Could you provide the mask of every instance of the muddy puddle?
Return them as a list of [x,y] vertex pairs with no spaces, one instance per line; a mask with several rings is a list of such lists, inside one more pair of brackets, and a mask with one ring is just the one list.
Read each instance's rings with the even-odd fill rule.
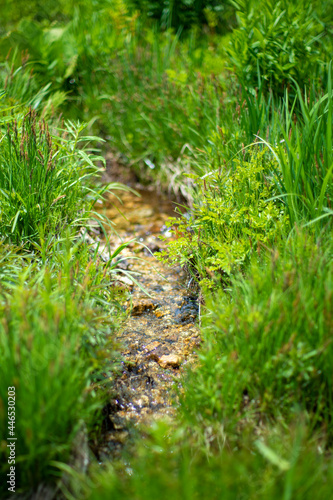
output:
[[[174,383],[180,376],[182,369],[195,359],[195,353],[200,343],[199,330],[197,325],[198,303],[196,292],[189,284],[188,276],[179,268],[171,268],[157,260],[156,255],[168,244],[159,237],[171,237],[165,225],[166,218],[174,214],[175,205],[166,199],[149,190],[139,190],[140,198],[131,193],[117,192],[123,203],[118,203],[111,194],[104,206],[98,210],[114,222],[117,233],[110,236],[111,251],[121,243],[133,240],[133,234],[138,240],[133,242],[122,252],[119,266],[125,272],[121,278],[121,285],[131,292],[125,306],[129,315],[123,327],[116,334],[117,340],[122,347],[122,371],[116,382],[115,392],[117,396],[111,400],[105,409],[103,441],[95,451],[100,462],[118,455],[131,436],[158,418],[172,418],[174,411]],[[134,277],[149,295],[133,282],[127,272],[135,272]]]

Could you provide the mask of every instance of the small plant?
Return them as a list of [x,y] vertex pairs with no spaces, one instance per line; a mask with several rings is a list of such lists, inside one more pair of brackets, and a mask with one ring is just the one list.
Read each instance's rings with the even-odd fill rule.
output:
[[288,219],[280,202],[275,202],[271,199],[274,195],[275,189],[272,180],[272,172],[277,166],[276,162],[272,162],[261,152],[253,153],[250,161],[243,161],[238,158],[230,168],[208,174],[202,177],[195,177],[197,193],[190,219],[183,217],[180,222],[176,219],[171,219],[167,224],[175,226],[176,239],[170,243],[167,256],[172,259],[195,268],[201,277],[212,278],[214,274],[219,275],[229,275],[237,270],[241,269],[254,253],[259,254],[288,232],[289,226]]

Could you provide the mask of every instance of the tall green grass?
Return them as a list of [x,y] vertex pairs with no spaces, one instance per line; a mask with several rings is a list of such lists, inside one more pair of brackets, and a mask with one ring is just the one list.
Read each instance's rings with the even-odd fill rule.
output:
[[235,430],[235,424],[241,419],[265,422],[276,419],[290,423],[300,409],[307,413],[310,426],[322,429],[331,440],[332,436],[332,384],[331,369],[333,353],[331,339],[333,330],[332,315],[333,278],[332,247],[329,237],[323,236],[317,241],[306,233],[296,235],[283,247],[272,252],[271,258],[261,264],[253,260],[244,277],[241,273],[232,278],[227,292],[221,289],[207,299],[207,313],[204,331],[205,347],[200,356],[200,367],[190,374],[182,400],[182,408],[191,425],[201,426],[204,418],[214,427],[214,422],[223,422],[226,428]]
[[[95,411],[102,408],[104,398],[96,385],[113,374],[115,360],[112,341],[114,321],[113,293],[107,278],[108,274],[96,261],[92,260],[89,250],[82,243],[58,246],[57,251],[61,266],[54,264],[40,269],[38,263],[28,265],[22,270],[18,259],[16,272],[11,272],[11,282],[0,288],[0,353],[1,357],[0,374],[1,379],[0,398],[0,431],[3,440],[0,447],[1,463],[1,474],[4,478],[8,472],[7,452],[8,422],[7,409],[8,387],[15,387],[15,391],[16,483],[17,492],[32,492],[42,483],[56,483],[61,475],[52,461],[65,463],[80,452],[72,447],[78,431],[91,430],[102,414]],[[7,484],[5,480],[1,484],[1,495],[7,492]]]
[[31,110],[25,115],[15,117],[7,126],[7,130],[2,136],[0,146],[0,205],[1,209],[0,236],[17,244],[28,245],[34,242],[38,242],[48,233],[59,234],[71,224],[78,225],[90,216],[91,209],[99,194],[89,187],[89,179],[95,176],[100,170],[93,162],[99,158],[78,148],[79,144],[92,138],[82,137],[83,126],[68,123],[60,135],[51,137],[48,124],[39,120],[35,112]]
[[320,227],[328,222],[327,217],[332,215],[332,199],[333,191],[332,174],[333,170],[332,153],[332,111],[333,107],[332,78],[332,64],[329,65],[327,92],[320,96],[314,96],[313,92],[303,96],[300,87],[297,85],[297,96],[291,104],[286,93],[284,109],[285,116],[284,120],[285,124],[282,129],[283,139],[275,150],[270,148],[279,163],[280,172],[275,172],[281,193],[290,215],[291,221],[298,224],[306,222],[315,223]]

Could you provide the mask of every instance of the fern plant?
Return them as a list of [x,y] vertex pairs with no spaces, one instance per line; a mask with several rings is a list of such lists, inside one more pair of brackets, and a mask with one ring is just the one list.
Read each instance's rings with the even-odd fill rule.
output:
[[179,220],[174,218],[169,220],[169,226],[173,226],[176,238],[169,244],[168,258],[196,269],[203,284],[211,284],[209,280],[215,276],[228,275],[243,267],[254,252],[261,253],[264,249],[273,245],[289,228],[289,220],[281,201],[273,200],[276,189],[272,180],[272,172],[278,168],[277,161],[268,158],[263,151],[253,151],[249,161],[244,161],[240,158],[236,159],[232,168],[222,171],[216,171],[202,177],[196,177],[197,199],[193,207],[193,211],[189,220],[184,216]]

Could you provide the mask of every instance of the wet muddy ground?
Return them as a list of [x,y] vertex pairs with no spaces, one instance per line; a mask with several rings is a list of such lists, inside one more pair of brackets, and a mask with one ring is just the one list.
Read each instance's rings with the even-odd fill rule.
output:
[[[98,459],[102,461],[118,454],[131,435],[141,428],[160,418],[173,418],[175,397],[174,385],[186,365],[194,360],[196,351],[200,343],[199,330],[197,325],[198,303],[196,292],[189,285],[188,276],[179,268],[171,268],[156,259],[156,255],[166,246],[167,241],[162,241],[161,236],[171,237],[165,225],[165,221],[170,215],[174,215],[174,204],[153,192],[140,190],[140,198],[130,193],[119,193],[122,203],[116,202],[112,194],[100,210],[114,222],[117,233],[110,236],[111,250],[122,242],[131,241],[134,234],[138,241],[132,242],[122,253],[118,264],[125,274],[119,276],[120,284],[130,292],[126,305],[128,317],[122,329],[117,332],[117,341],[122,345],[122,374],[117,378],[115,390],[116,397],[112,398],[105,409],[105,416],[103,441],[97,451]],[[134,273],[135,280],[146,290],[144,292],[126,273]]]

